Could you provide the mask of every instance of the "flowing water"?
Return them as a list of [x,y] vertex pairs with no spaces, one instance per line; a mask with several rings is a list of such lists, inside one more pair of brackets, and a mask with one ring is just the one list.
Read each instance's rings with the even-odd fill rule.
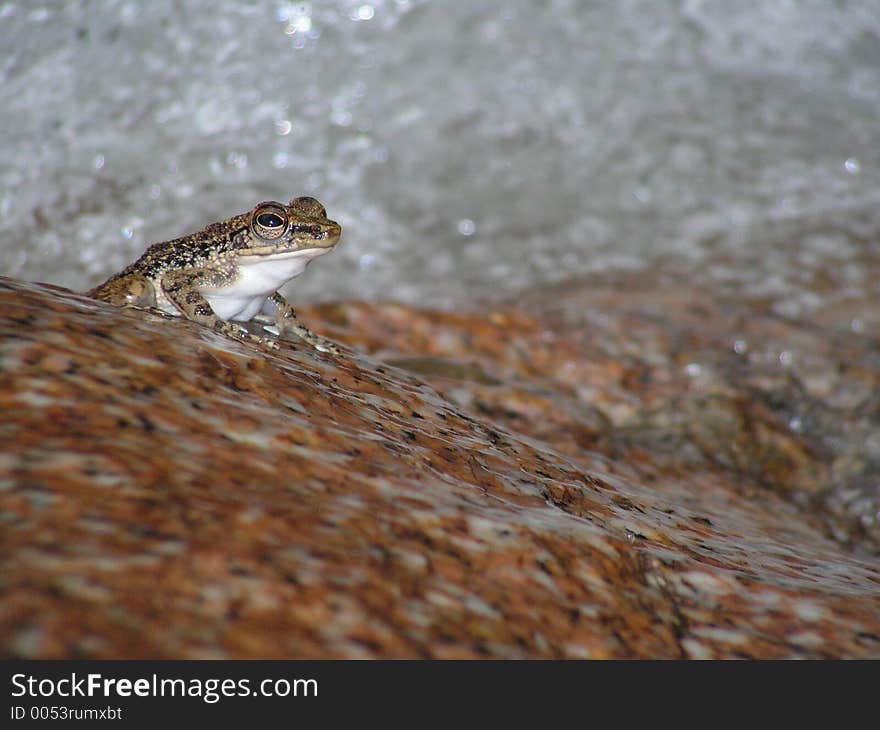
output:
[[[284,2],[223,0],[145,3],[104,1],[59,3],[5,2],[0,12],[0,273],[84,290],[132,260],[149,243],[183,235],[213,220],[247,210],[260,200],[314,194],[344,226],[343,244],[292,286],[293,301],[364,298],[453,307],[484,297],[618,268],[687,271],[720,290],[767,300],[786,316],[808,316],[844,301],[869,302],[877,288],[871,273],[880,227],[880,3],[811,1],[501,2],[452,3],[399,0]],[[871,313],[847,311],[844,325],[873,326]]]

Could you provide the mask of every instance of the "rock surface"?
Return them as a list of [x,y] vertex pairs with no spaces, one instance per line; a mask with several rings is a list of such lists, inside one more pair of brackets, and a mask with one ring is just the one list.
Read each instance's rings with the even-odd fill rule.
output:
[[102,305],[65,290],[2,279],[0,283],[0,650],[5,657],[186,658],[532,657],[880,657],[880,576],[871,443],[877,407],[877,343],[869,338],[803,327],[717,301],[694,289],[621,282],[561,289],[469,314],[419,311],[397,305],[327,304],[299,312],[311,327],[350,346],[337,358],[286,340],[278,351],[242,344],[185,321]]

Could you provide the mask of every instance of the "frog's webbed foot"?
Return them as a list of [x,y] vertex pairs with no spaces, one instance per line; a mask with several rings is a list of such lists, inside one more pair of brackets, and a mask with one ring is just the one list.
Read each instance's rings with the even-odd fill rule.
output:
[[213,329],[222,334],[245,343],[252,343],[259,344],[274,350],[279,350],[280,348],[276,340],[273,338],[261,336],[253,333],[243,326],[233,322],[217,319],[216,323],[213,325]]
[[341,353],[337,346],[331,341],[311,331],[297,320],[294,314],[283,319],[276,320],[276,326],[282,333],[286,332],[294,334],[317,350],[323,352],[335,355],[340,355]]
[[340,356],[341,352],[334,342],[311,331],[297,319],[292,307],[280,293],[276,292],[269,298],[277,308],[274,324],[280,334],[287,332],[295,335],[319,351]]

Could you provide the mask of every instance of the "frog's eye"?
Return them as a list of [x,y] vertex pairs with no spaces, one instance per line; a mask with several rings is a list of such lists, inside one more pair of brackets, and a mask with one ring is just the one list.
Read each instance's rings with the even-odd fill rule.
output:
[[270,240],[276,239],[283,235],[287,228],[287,217],[283,210],[273,206],[259,208],[254,214],[252,223],[254,231],[260,238]]
[[262,213],[257,218],[258,224],[267,229],[274,229],[283,226],[283,219],[275,213]]

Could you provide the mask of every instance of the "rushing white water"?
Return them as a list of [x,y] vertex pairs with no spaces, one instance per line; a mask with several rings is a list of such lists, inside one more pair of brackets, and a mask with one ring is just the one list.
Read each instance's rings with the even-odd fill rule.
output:
[[[283,2],[226,0],[103,2],[5,2],[0,12],[0,273],[85,289],[131,261],[151,242],[176,237],[265,200],[308,194],[319,198],[344,228],[342,244],[291,286],[292,301],[337,298],[381,298],[453,307],[474,298],[614,267],[682,266],[725,286],[782,299],[791,313],[808,313],[842,296],[867,298],[876,285],[861,264],[880,247],[880,2],[670,0],[417,2],[402,0]],[[804,283],[819,269],[832,278],[819,295]]]

